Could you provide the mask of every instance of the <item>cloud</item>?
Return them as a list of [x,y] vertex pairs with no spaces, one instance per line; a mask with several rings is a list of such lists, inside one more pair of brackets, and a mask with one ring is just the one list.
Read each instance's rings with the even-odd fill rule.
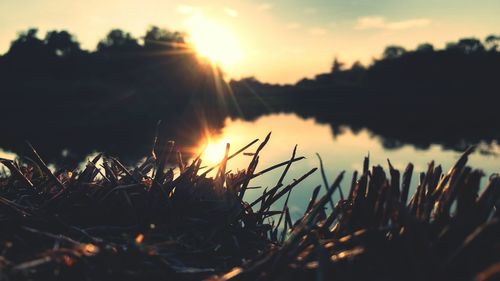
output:
[[224,7],[224,11],[228,16],[232,17],[236,17],[240,14],[239,13],[237,10],[231,8],[226,7],[225,9]]
[[258,8],[258,9],[263,11],[266,10],[270,10],[273,6],[272,4],[268,3],[263,3],[259,5]]
[[176,8],[177,12],[181,14],[189,14],[193,13],[194,9],[194,7],[193,6],[185,5],[178,5]]
[[413,19],[404,21],[396,22],[391,23],[388,27],[391,29],[396,30],[401,30],[419,27],[423,27],[427,26],[431,24],[431,20],[426,18],[421,18],[419,19]]
[[319,27],[315,27],[310,29],[309,30],[309,34],[316,36],[322,36],[327,34],[327,30],[324,28]]
[[405,30],[414,28],[423,27],[427,26],[431,24],[431,20],[427,18],[421,18],[411,19],[400,21],[387,21],[384,17],[380,16],[369,16],[363,17],[358,18],[354,28],[358,30],[382,29],[385,30]]
[[287,24],[286,27],[287,29],[294,30],[300,28],[302,25],[298,22],[291,22]]

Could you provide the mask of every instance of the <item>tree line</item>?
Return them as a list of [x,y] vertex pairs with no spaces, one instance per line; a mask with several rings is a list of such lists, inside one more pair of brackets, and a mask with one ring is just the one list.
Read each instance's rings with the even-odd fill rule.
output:
[[262,107],[243,108],[243,114],[251,119],[268,113],[270,107],[275,112],[292,112],[304,117],[314,117],[318,122],[329,124],[334,134],[341,132],[342,126],[348,126],[355,130],[367,128],[377,135],[382,136],[386,147],[393,148],[409,143],[425,148],[434,143],[439,143],[453,149],[464,149],[467,145],[482,141],[491,142],[500,140],[500,118],[497,113],[500,102],[500,86],[497,81],[500,71],[500,35],[491,35],[482,40],[471,38],[465,38],[449,43],[441,50],[428,43],[419,44],[414,50],[407,50],[401,46],[393,45],[386,47],[382,54],[366,67],[357,61],[349,67],[339,59],[335,58],[329,73],[321,73],[312,78],[305,78],[292,85],[282,85],[263,83],[252,77],[230,82],[231,86],[243,104],[254,102],[256,93],[260,95]]
[[74,35],[64,30],[49,31],[42,37],[34,27],[19,33],[6,54],[0,57],[0,97],[2,101],[4,119],[0,147],[17,147],[25,138],[42,145],[45,151],[52,150],[54,156],[64,148],[64,143],[76,144],[72,151],[81,157],[95,149],[119,154],[133,146],[143,148],[135,153],[140,156],[147,150],[158,120],[163,120],[161,131],[184,142],[197,141],[202,128],[221,129],[225,117],[232,116],[251,120],[265,114],[277,112],[292,112],[330,125],[335,134],[346,124],[355,130],[366,128],[383,137],[386,147],[396,147],[404,143],[412,143],[424,147],[436,142],[455,148],[474,142],[500,140],[499,118],[496,112],[500,100],[497,75],[500,71],[500,36],[492,35],[484,39],[464,38],[448,44],[444,49],[437,49],[428,43],[421,44],[411,51],[395,45],[388,46],[380,56],[367,66],[357,62],[348,67],[337,57],[332,64],[331,71],[288,85],[267,84],[252,77],[224,83],[222,70],[199,58],[187,43],[185,34],[152,26],[139,39],[120,29],[111,30],[92,51],[84,50]]
[[199,58],[185,40],[185,34],[153,26],[147,30],[143,36],[136,38],[129,33],[119,29],[111,30],[97,45],[94,51],[83,50],[75,36],[67,31],[49,31],[43,36],[34,28],[21,32],[11,45],[7,53],[0,57],[0,98],[5,106],[2,112],[5,116],[0,147],[16,149],[27,139],[42,146],[49,154],[57,155],[64,147],[64,143],[74,143],[73,152],[81,157],[95,149],[112,152],[123,149],[122,145],[134,146],[143,150],[135,150],[136,155],[144,153],[153,137],[158,119],[163,121],[159,130],[172,138],[180,131],[191,141],[195,140],[201,126],[221,127],[226,114],[223,104],[214,93],[225,90],[220,69]]
[[[44,38],[39,38],[39,33],[37,28],[30,28],[25,31],[19,32],[18,37],[10,43],[11,45],[4,57],[17,57],[18,59],[39,57],[62,58],[66,58],[84,55],[89,53],[89,51],[82,50],[76,36],[65,30],[52,30],[47,32]],[[174,49],[187,48],[185,40],[185,34],[177,31],[172,31],[152,25],[141,38],[135,38],[128,32],[118,29],[112,29],[106,36],[98,42],[95,52],[99,53],[114,52],[123,52],[138,51],[142,49],[148,50],[161,49]]]

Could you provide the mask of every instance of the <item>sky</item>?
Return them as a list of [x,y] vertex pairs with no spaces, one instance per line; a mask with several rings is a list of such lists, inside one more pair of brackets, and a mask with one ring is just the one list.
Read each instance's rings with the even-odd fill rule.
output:
[[[229,78],[237,78],[253,76],[262,81],[274,83],[293,83],[304,77],[312,78],[317,73],[328,72],[335,56],[348,65],[358,60],[366,65],[381,54],[385,46],[392,44],[400,45],[408,49],[414,49],[419,43],[428,42],[439,48],[444,47],[446,43],[465,37],[485,38],[489,34],[500,34],[500,0],[494,0],[327,0],[230,0],[209,1],[205,0],[179,1],[151,0],[89,0],[83,1],[71,0],[0,0],[0,53],[5,53],[18,32],[31,27],[38,27],[42,37],[47,30],[64,29],[74,34],[84,49],[94,50],[97,43],[111,28],[120,28],[140,38],[149,26],[155,25],[169,29],[201,34],[201,38],[214,29],[222,29],[215,38],[227,44],[210,42],[210,47],[219,49],[217,56],[227,53],[231,60],[222,65]],[[227,51],[229,46],[238,53]]]

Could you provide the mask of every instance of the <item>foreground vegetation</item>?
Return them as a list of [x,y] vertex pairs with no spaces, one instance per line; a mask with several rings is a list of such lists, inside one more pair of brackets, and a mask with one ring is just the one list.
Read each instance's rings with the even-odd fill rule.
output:
[[[257,140],[231,154],[229,144],[223,160],[216,167],[204,167],[199,156],[187,165],[173,142],[155,142],[151,155],[135,168],[125,167],[118,159],[100,154],[90,161],[83,171],[61,170],[53,173],[33,148],[27,161],[0,160],[7,169],[0,180],[0,280],[254,280],[472,280],[492,280],[500,275],[500,224],[499,220],[500,176],[493,175],[478,197],[482,172],[466,166],[468,157],[474,149],[468,149],[447,174],[443,174],[441,167],[430,162],[427,172],[419,174],[420,182],[413,196],[409,196],[413,165],[409,164],[402,174],[388,162],[388,174],[379,166],[369,167],[369,159],[365,158],[362,172],[351,175],[349,192],[344,195],[340,186],[345,175],[341,173],[330,185],[321,165],[324,184],[315,188],[304,216],[293,222],[287,202],[290,194],[301,181],[317,170],[313,169],[299,178],[287,183],[285,178],[293,163],[302,159],[294,150],[290,159],[262,170],[257,169],[260,153],[269,139],[269,134],[252,153],[247,151],[259,142]],[[254,202],[245,202],[251,179],[281,167],[283,172],[274,187],[269,187]],[[248,167],[241,171],[226,171],[226,162],[244,152],[252,156]],[[333,203],[332,194],[339,191],[340,200]]]

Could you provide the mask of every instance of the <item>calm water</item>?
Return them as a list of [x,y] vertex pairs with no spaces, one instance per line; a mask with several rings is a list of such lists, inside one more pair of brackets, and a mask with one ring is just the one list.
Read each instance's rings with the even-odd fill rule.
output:
[[[212,136],[207,140],[200,142],[199,147],[203,147],[208,143],[204,157],[205,161],[213,164],[221,159],[225,149],[225,144],[230,142],[232,152],[237,150],[256,138],[263,140],[268,132],[272,132],[271,140],[261,153],[258,171],[272,165],[290,159],[294,144],[298,144],[297,156],[306,156],[304,160],[294,163],[285,179],[285,184],[290,183],[301,176],[314,167],[319,167],[319,163],[316,153],[321,154],[330,185],[341,171],[346,171],[342,187],[343,191],[347,194],[353,170],[361,171],[363,158],[370,154],[370,166],[379,164],[386,168],[388,158],[396,169],[402,172],[410,160],[415,167],[412,179],[412,188],[416,188],[418,181],[418,173],[426,171],[428,163],[433,160],[442,165],[446,172],[460,156],[459,152],[444,149],[439,145],[433,145],[426,150],[418,149],[411,145],[406,145],[396,149],[387,149],[383,147],[381,137],[373,136],[367,129],[354,133],[348,128],[343,128],[342,133],[334,137],[329,126],[318,124],[312,119],[302,119],[293,114],[277,114],[262,117],[253,122],[227,119],[225,126],[220,134]],[[296,216],[305,209],[313,189],[322,182],[321,172],[317,171],[296,187],[290,196],[291,210]],[[492,173],[500,172],[500,157],[494,154],[500,154],[500,147],[497,143],[490,148],[490,155],[476,153],[471,156],[468,164],[473,167],[482,169],[488,177]],[[284,169],[280,169],[253,180],[249,186],[273,187]],[[245,168],[252,157],[241,155],[231,160],[228,167],[233,170]],[[263,189],[257,189],[248,191],[247,201],[252,201],[263,193]],[[257,145],[247,150],[251,152],[255,151]],[[483,185],[487,182],[487,176],[483,180]]]
[[[267,133],[271,131],[272,135],[268,144],[261,153],[258,171],[290,158],[294,145],[298,145],[297,156],[306,156],[304,160],[294,163],[285,179],[285,184],[291,183],[294,179],[298,178],[314,167],[319,167],[319,162],[315,153],[321,154],[330,184],[341,171],[346,171],[342,187],[344,193],[348,193],[348,187],[354,170],[361,170],[363,158],[370,154],[370,166],[379,164],[386,168],[388,157],[394,166],[402,171],[410,161],[415,165],[412,188],[416,187],[419,172],[425,171],[429,162],[433,160],[442,165],[444,170],[448,170],[460,156],[459,152],[444,149],[439,145],[431,145],[427,150],[418,149],[411,145],[407,145],[394,149],[386,149],[382,144],[382,138],[372,135],[367,129],[355,133],[347,127],[343,128],[341,134],[333,134],[329,125],[318,124],[312,119],[303,119],[293,114],[274,114],[258,118],[253,122],[248,121],[227,119],[222,131],[209,135],[189,150],[195,153],[199,152],[207,145],[203,157],[205,165],[210,166],[220,161],[224,153],[226,143],[230,143],[233,152],[244,146],[256,138],[263,140]],[[304,210],[308,202],[313,189],[322,182],[321,174],[318,170],[293,190],[290,200],[291,213],[296,216]],[[486,176],[483,180],[483,186],[490,174],[500,172],[500,147],[497,143],[489,148],[489,154],[474,153],[470,159],[469,163],[472,167],[484,169]],[[263,188],[250,190],[247,194],[247,201],[251,201],[261,195],[264,187],[273,187],[280,176],[283,169],[279,169],[252,180],[250,186],[259,186]],[[228,169],[236,170],[246,168],[252,156],[240,155],[228,162]],[[16,154],[0,150],[0,157],[12,159]],[[251,152],[256,150],[257,144],[246,151]]]

